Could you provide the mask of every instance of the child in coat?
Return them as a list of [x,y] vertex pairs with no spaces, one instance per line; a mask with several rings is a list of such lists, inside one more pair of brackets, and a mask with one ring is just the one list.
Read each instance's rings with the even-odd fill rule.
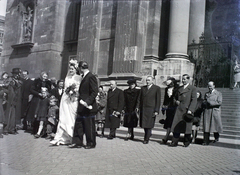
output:
[[46,123],[47,119],[47,115],[49,103],[49,99],[48,97],[49,93],[47,88],[43,87],[41,89],[42,96],[41,99],[38,104],[37,107],[34,117],[35,117],[38,122],[39,120],[39,126],[37,134],[33,135],[36,137],[34,138],[38,138],[44,135],[42,132],[44,128],[44,124]]
[[55,96],[51,96],[49,100],[49,107],[47,117],[48,117],[47,126],[47,135],[46,139],[53,139],[53,135],[56,131],[57,126],[58,122],[59,112],[59,108],[57,104],[58,104],[58,100]]

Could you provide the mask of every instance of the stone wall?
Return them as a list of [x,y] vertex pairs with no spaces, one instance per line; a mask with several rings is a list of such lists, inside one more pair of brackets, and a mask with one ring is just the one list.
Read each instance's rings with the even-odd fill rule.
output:
[[61,70],[61,63],[62,59],[61,54],[63,45],[63,41],[65,10],[66,1],[50,0],[45,0],[37,1],[37,4],[34,4],[34,10],[33,31],[31,41],[27,43],[22,43],[23,21],[23,14],[26,7],[30,1],[20,0],[21,1],[13,0],[9,0],[7,5],[6,22],[6,30],[4,40],[3,55],[2,53],[1,63],[4,64],[3,70],[10,72],[13,67],[18,67],[24,70],[29,70],[30,74],[30,77],[38,77],[40,72],[44,70],[48,72],[50,77],[55,76],[53,77],[59,78]]

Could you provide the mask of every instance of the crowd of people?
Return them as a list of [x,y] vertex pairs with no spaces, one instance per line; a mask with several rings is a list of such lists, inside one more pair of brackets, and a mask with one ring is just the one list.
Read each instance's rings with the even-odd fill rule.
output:
[[152,129],[154,128],[156,119],[160,112],[167,117],[159,121],[166,130],[166,134],[160,144],[167,144],[170,137],[170,133],[173,133],[172,140],[169,146],[174,147],[178,145],[180,134],[184,132],[184,147],[188,147],[191,143],[195,143],[200,124],[201,118],[203,116],[203,128],[204,136],[203,145],[209,145],[210,141],[209,139],[210,133],[214,133],[215,140],[212,142],[217,142],[222,131],[221,114],[222,94],[215,89],[214,82],[210,81],[207,86],[209,90],[205,95],[203,100],[201,92],[197,88],[190,84],[190,77],[187,73],[182,76],[182,86],[174,78],[170,77],[165,81],[166,85],[163,103],[161,107],[161,91],[160,87],[154,84],[154,78],[151,76],[147,76],[145,86],[139,87],[135,79],[130,79],[126,82],[129,86],[125,91],[117,87],[117,82],[113,80],[110,81],[109,91],[105,92],[104,87],[99,85],[99,81],[96,76],[89,71],[87,62],[83,61],[69,60],[69,68],[65,80],[57,80],[54,78],[49,79],[47,72],[43,71],[37,79],[29,79],[29,71],[18,68],[12,68],[11,78],[7,72],[3,72],[0,82],[0,138],[9,134],[17,134],[20,128],[31,134],[37,139],[43,137],[50,140],[50,145],[56,146],[61,145],[68,145],[69,148],[80,148],[91,149],[96,147],[96,135],[103,139],[105,127],[111,129],[106,139],[113,140],[116,136],[116,131],[120,126],[123,117],[123,126],[128,128],[125,139],[125,141],[134,140],[134,130],[138,125],[144,129],[144,137],[143,144],[148,144],[152,135]]

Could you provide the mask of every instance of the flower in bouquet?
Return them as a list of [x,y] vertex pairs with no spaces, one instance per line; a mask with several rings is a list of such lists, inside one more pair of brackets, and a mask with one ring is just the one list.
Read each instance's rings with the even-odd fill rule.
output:
[[66,88],[65,93],[67,94],[71,101],[75,101],[77,97],[78,93],[78,91],[76,87],[76,85],[74,82],[72,85]]

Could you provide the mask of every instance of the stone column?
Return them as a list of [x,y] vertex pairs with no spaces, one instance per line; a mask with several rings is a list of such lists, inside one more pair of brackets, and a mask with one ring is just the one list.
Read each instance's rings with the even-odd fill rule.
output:
[[190,4],[190,0],[172,0],[170,6],[170,16],[169,33],[168,52],[166,55],[167,60],[180,59],[187,59],[188,57],[187,53],[188,41],[189,21]]
[[191,0],[190,7],[190,14],[189,25],[189,29],[188,44],[195,43],[199,43],[199,38],[204,31],[205,21],[205,11],[206,1],[204,0]]
[[97,73],[97,69],[99,53],[100,32],[101,26],[102,9],[103,1],[93,0],[82,0],[80,16],[79,32],[77,54],[80,60],[83,60],[88,62],[89,64],[89,68],[93,73]]
[[146,48],[144,60],[155,59],[153,60],[158,60],[159,58],[159,46],[160,28],[161,11],[162,5],[162,0],[151,0],[153,1],[149,1],[148,13],[147,16],[148,18],[147,23],[146,44]]
[[161,76],[161,82],[165,81],[169,76],[173,77],[179,80],[181,80],[181,76],[184,74],[188,74],[193,77],[194,68],[194,64],[189,61],[187,53],[188,43],[189,22],[190,6],[190,0],[172,0],[170,6],[170,11],[169,32],[168,53],[166,54],[166,58],[163,62],[162,60],[161,63],[162,69],[160,69],[159,73]]
[[141,72],[142,62],[144,56],[145,50],[146,28],[148,1],[131,0],[133,1],[118,1],[117,14],[116,28],[114,49],[113,64],[113,69],[112,73],[109,77],[116,78],[122,77],[124,80],[128,77],[139,77]]

